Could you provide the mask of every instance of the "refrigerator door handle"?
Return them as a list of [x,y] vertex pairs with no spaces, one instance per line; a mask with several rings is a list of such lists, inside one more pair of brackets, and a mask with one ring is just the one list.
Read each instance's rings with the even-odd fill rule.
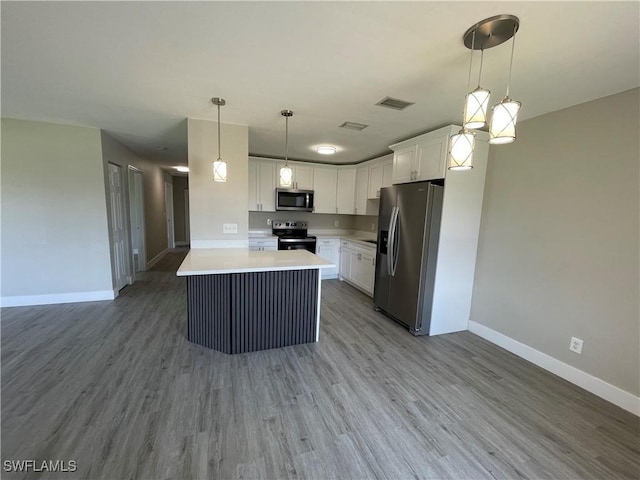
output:
[[398,233],[397,231],[398,227],[399,215],[399,209],[397,206],[396,209],[394,218],[393,233],[393,241],[392,250],[393,254],[392,269],[392,276],[395,276],[397,267],[398,259],[398,249],[397,245],[398,239]]
[[399,211],[398,207],[393,207],[390,221],[389,230],[389,237],[387,249],[388,249],[387,257],[388,263],[388,274],[391,276],[395,276],[395,273],[397,262],[395,255],[396,230]]
[[392,276],[392,269],[393,261],[392,257],[393,253],[393,227],[395,212],[396,207],[392,207],[392,211],[390,216],[388,229],[387,250],[387,272],[389,276]]

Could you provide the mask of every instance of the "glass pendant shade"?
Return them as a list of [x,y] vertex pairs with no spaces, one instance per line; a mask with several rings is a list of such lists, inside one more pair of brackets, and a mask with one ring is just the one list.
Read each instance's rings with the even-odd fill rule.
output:
[[481,128],[486,125],[487,113],[490,91],[479,86],[473,91],[468,93],[465,100],[463,123],[463,126],[468,129],[476,129]]
[[457,134],[451,136],[450,140],[449,161],[448,170],[468,170],[473,168],[473,155],[475,144],[475,133],[462,128]]
[[280,185],[286,187],[291,187],[292,185],[292,168],[285,164],[280,170]]
[[227,165],[225,161],[219,159],[213,162],[213,173],[215,182],[227,182]]
[[516,138],[516,128],[517,116],[522,103],[513,100],[507,96],[499,103],[493,106],[492,110],[492,114],[489,131],[490,135],[489,144],[504,144],[514,142]]

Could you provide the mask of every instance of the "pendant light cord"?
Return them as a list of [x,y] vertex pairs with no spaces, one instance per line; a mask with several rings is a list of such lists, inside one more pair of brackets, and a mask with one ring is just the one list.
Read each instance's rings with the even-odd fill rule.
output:
[[467,92],[469,92],[470,86],[470,82],[472,69],[473,55],[475,44],[475,37],[476,33],[474,29],[472,37],[471,55],[470,58],[470,63],[468,75]]
[[478,81],[478,87],[480,87],[481,76],[483,65],[484,48],[482,48],[481,51],[481,60],[479,72]]
[[514,26],[514,30],[513,37],[511,54],[510,61],[510,65],[508,79],[506,94],[506,97],[509,97],[509,91],[512,72],[513,58],[514,55],[515,39],[517,28],[518,27]]
[[285,136],[285,166],[288,166],[288,121],[289,117],[287,115],[285,118],[286,131]]
[[218,111],[217,113],[218,123],[218,161],[221,161],[221,147],[220,142],[221,138],[220,131],[221,130],[220,125],[220,107],[219,103],[217,107]]

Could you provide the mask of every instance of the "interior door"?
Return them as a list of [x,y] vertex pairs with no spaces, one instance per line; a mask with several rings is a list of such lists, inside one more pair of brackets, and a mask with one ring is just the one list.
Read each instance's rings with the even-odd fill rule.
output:
[[128,252],[125,226],[124,221],[124,198],[122,186],[122,180],[121,167],[117,165],[109,163],[108,167],[109,173],[109,187],[111,218],[111,235],[113,255],[114,288],[119,290],[125,286],[128,282],[128,264],[127,260],[128,256]]
[[185,238],[187,245],[190,245],[190,216],[189,195],[189,189],[184,189],[184,194],[185,216]]
[[130,216],[130,225],[132,252],[131,256],[133,265],[133,277],[135,277],[135,273],[146,269],[145,233],[144,224],[144,206],[143,183],[142,172],[132,166],[128,166],[129,176],[129,194]]
[[169,249],[175,248],[175,240],[174,225],[173,216],[174,218],[173,209],[173,186],[171,183],[165,182],[165,211],[167,234],[167,244]]
[[397,205],[398,209],[397,228],[395,240],[397,247],[397,260],[395,274],[390,282],[389,295],[389,306],[386,311],[402,322],[411,327],[415,326],[417,315],[421,272],[423,260],[422,256],[425,226],[425,217],[429,187],[428,183],[405,184],[398,188]]

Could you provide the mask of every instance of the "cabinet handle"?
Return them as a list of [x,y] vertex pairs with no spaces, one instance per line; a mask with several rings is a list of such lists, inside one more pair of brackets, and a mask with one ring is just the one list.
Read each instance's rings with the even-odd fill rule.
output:
[[360,252],[358,255],[358,260],[361,261],[362,259]]
[[338,213],[338,209],[336,206],[336,215]]
[[379,197],[380,197],[380,189],[378,189],[376,193],[376,196]]

